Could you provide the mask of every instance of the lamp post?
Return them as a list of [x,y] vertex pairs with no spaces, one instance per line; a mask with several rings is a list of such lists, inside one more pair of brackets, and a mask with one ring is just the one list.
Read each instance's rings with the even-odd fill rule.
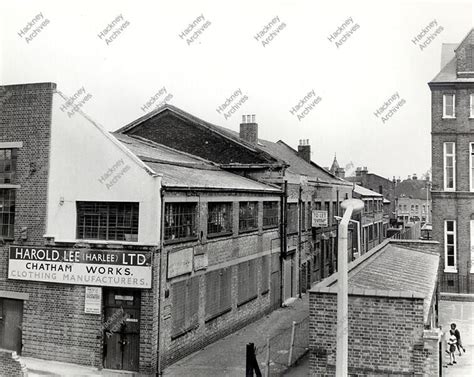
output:
[[358,199],[346,199],[341,204],[341,208],[345,210],[344,214],[339,224],[338,241],[338,280],[337,307],[337,334],[336,365],[336,377],[346,377],[348,374],[348,275],[347,250],[348,224],[352,214],[361,211],[364,207],[363,201]]

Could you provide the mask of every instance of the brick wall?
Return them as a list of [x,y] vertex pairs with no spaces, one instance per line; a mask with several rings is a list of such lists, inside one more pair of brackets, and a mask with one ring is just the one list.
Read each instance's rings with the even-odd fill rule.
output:
[[27,372],[26,365],[22,362],[19,356],[14,352],[0,349],[0,377],[27,377]]
[[[437,354],[433,342],[424,339],[423,308],[423,299],[414,298],[363,296],[349,295],[349,351],[348,360],[349,372],[358,375],[388,374],[405,375],[422,374],[430,368],[436,368],[433,363],[437,364]],[[319,376],[334,375],[336,359],[336,343],[337,298],[335,294],[316,292],[310,292],[310,374]]]

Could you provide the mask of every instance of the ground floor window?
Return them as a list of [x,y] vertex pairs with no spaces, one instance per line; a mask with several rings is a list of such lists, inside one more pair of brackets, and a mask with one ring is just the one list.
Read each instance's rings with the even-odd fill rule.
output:
[[231,310],[231,268],[229,267],[206,273],[205,277],[206,281],[206,304],[205,308],[206,314],[206,321],[210,321],[223,314]]
[[269,269],[270,257],[269,255],[261,258],[262,262],[262,269],[261,276],[262,280],[261,287],[261,293],[264,294],[268,292],[269,290]]
[[257,297],[257,280],[256,259],[254,259],[249,261],[243,262],[238,265],[238,305],[242,305],[253,299]]
[[171,284],[172,308],[172,330],[171,337],[176,338],[194,328],[198,325],[199,293],[199,277],[195,277]]

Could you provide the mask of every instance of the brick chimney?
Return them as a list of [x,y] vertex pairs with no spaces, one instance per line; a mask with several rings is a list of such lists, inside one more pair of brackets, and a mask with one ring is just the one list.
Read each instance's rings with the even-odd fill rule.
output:
[[298,151],[298,156],[308,162],[311,162],[311,149],[309,143],[309,139],[301,139],[303,140],[299,140]]
[[242,122],[240,125],[240,138],[244,140],[253,145],[257,145],[258,141],[258,125],[255,120],[255,114],[251,115],[242,115]]
[[417,180],[417,176],[415,172],[412,177],[413,180]]
[[337,169],[335,175],[340,178],[345,178],[345,169],[340,167],[340,168]]
[[362,176],[364,176],[368,173],[368,169],[367,167],[363,167],[360,172]]

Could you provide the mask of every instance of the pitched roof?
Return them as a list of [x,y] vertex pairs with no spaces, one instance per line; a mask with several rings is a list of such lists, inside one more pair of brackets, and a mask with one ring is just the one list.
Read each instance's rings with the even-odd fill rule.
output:
[[[349,293],[371,296],[423,298],[424,323],[427,322],[430,309],[437,283],[438,268],[440,257],[437,250],[439,243],[432,241],[400,240],[388,240],[349,264],[348,269],[348,279]],[[337,273],[312,287],[311,292],[324,292],[337,293]]]
[[[406,197],[414,199],[421,199],[426,200],[427,192],[427,186],[425,180],[413,179],[407,179],[397,184],[394,192],[396,197],[400,198],[401,197]],[[428,194],[429,199],[431,198],[429,189]]]
[[356,184],[355,183],[353,191],[357,194],[362,195],[360,196],[377,197],[383,197],[383,195],[381,194],[366,188]]
[[168,147],[152,141],[135,136],[130,136],[117,133],[112,133],[118,140],[149,167],[162,175],[162,184],[164,187],[204,189],[213,189],[253,191],[273,193],[279,193],[281,190],[271,185],[261,183],[226,171],[221,169],[215,164],[206,160]]

